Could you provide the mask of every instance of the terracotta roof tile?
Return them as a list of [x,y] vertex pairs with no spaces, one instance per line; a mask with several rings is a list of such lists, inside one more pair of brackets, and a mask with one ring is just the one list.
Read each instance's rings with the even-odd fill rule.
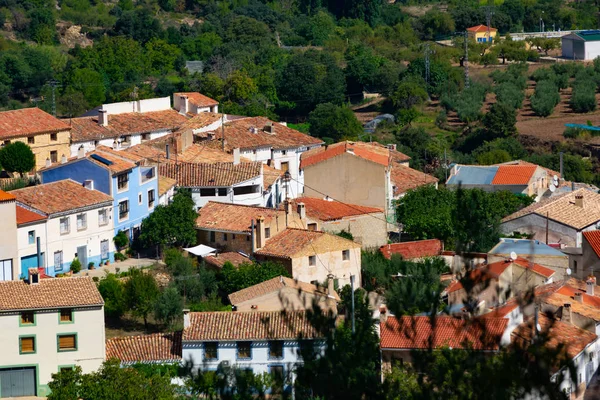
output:
[[492,181],[492,185],[527,185],[534,174],[537,168],[536,166],[522,165],[500,165]]
[[381,252],[386,258],[390,259],[392,254],[399,254],[405,259],[412,259],[417,258],[438,256],[441,255],[442,249],[442,242],[437,239],[431,239],[429,240],[424,240],[408,242],[397,243],[385,245],[380,247]]
[[44,220],[48,218],[46,216],[33,211],[27,209],[17,204],[16,209],[16,221],[17,225],[21,225]]
[[[574,358],[586,348],[591,343],[597,339],[597,336],[593,333],[568,323],[552,319],[543,313],[540,313],[538,317],[538,323],[541,327],[541,332],[547,334],[548,339],[544,343],[545,347],[554,350],[563,345],[570,360]],[[531,318],[520,325],[511,333],[511,341],[526,347],[532,343],[534,318]]]
[[[288,287],[300,291],[320,296],[327,296],[326,290],[310,283],[301,282],[287,277],[279,276],[263,282],[230,294],[228,297],[232,305],[236,305],[255,298],[274,292],[278,292],[282,289]],[[333,296],[335,300],[340,301],[340,299],[336,292]]]
[[[323,143],[322,139],[315,138],[283,125],[272,121],[264,117],[253,117],[251,118],[241,118],[225,123],[224,128],[226,144],[229,149],[237,148],[244,149],[251,149],[264,147],[268,147],[276,149],[284,149],[309,146],[319,145]],[[273,133],[268,133],[264,131],[265,126],[272,126]],[[217,137],[221,136],[221,130],[219,129]],[[256,128],[254,133],[250,128]]]
[[[86,158],[92,162],[102,167],[107,169],[113,173],[119,173],[130,170],[136,167],[136,163],[126,159],[119,154],[115,154],[107,151],[108,148],[104,146],[98,146],[94,151],[87,154]],[[106,160],[109,162],[106,163],[100,160]]]
[[265,245],[254,253],[262,255],[288,259],[308,255],[327,253],[333,251],[341,251],[360,247],[360,245],[350,240],[325,232],[288,228],[267,240]]
[[495,308],[491,312],[481,315],[480,318],[504,318],[508,316],[512,311],[519,307],[519,305],[516,299],[510,299],[506,304]]
[[[202,112],[196,115],[195,115],[185,122],[179,126],[178,131],[193,130],[197,130],[208,127],[214,123],[219,121],[226,118],[227,117],[220,113]],[[202,137],[207,138],[208,136],[207,132],[199,132],[195,135]]]
[[168,162],[159,165],[159,174],[176,180],[178,186],[187,187],[225,187],[250,180],[259,177],[262,171],[262,163],[258,162],[234,164],[232,163],[200,163]]
[[[579,230],[589,226],[600,221],[600,194],[584,189],[580,189],[573,192],[570,192],[535,203],[504,218],[501,222],[507,222],[532,213],[537,214],[545,218],[547,215],[549,219],[574,228]],[[575,196],[583,194],[583,207],[580,207],[575,204]]]
[[173,95],[180,96],[187,96],[190,103],[198,107],[205,107],[217,105],[219,104],[219,102],[198,92],[178,92]]
[[[498,279],[503,272],[511,265],[512,261],[499,261],[487,265],[470,270],[468,277],[462,278],[463,281],[468,279],[469,283],[473,284],[493,279]],[[447,289],[447,293],[451,293],[465,288],[460,279],[450,284]]]
[[[467,28],[467,31],[474,32],[487,32],[487,26],[485,25],[480,25],[482,24],[475,26]],[[498,30],[495,28],[490,27],[490,31],[492,32],[496,32]]]
[[39,309],[46,309],[64,307],[93,306],[99,306],[105,304],[91,277],[73,277],[71,278],[56,278],[40,280],[38,284],[29,284],[23,281],[0,281],[0,311]]
[[600,230],[592,230],[594,231],[589,231],[583,232],[583,236],[588,242],[597,256],[600,257]]
[[15,201],[16,199],[17,198],[13,195],[7,192],[0,190],[0,202],[6,202]]
[[198,217],[196,220],[196,227],[200,229],[213,230],[220,230],[232,232],[249,233],[251,229],[251,220],[256,219],[261,216],[265,219],[265,223],[269,224],[271,220],[276,219],[282,223],[280,224],[285,224],[285,212],[280,210],[269,208],[223,203],[210,201],[198,211]]
[[[304,203],[307,217],[323,221],[329,221],[340,220],[346,218],[378,213],[383,213],[383,209],[339,202],[340,201],[331,201],[319,198],[305,197],[290,200],[295,208],[299,203]],[[281,207],[283,210],[283,205]]]
[[108,114],[108,126],[102,126],[98,124],[98,117],[88,117],[74,118],[69,120],[72,126],[71,139],[74,143],[129,135],[154,132],[164,130],[174,130],[187,121],[187,117],[174,110],[163,110],[150,112],[138,113]]
[[22,109],[0,112],[0,138],[5,139],[50,133],[70,130],[69,125],[38,108],[26,108]]
[[181,360],[182,356],[182,331],[171,333],[159,333],[146,335],[119,337],[106,340],[106,359],[117,358],[123,363],[150,362],[173,362]]
[[12,191],[18,201],[26,205],[49,215],[73,210],[85,207],[106,204],[112,204],[113,198],[99,191],[87,189],[80,184],[69,179],[25,188]]
[[512,160],[514,161],[510,161],[498,164],[494,164],[497,166],[506,165],[515,165],[532,166],[539,167],[546,171],[549,176],[549,178],[551,178],[555,175],[559,177],[560,177],[560,173],[551,169],[526,161],[522,160]]
[[388,149],[387,147],[377,143],[354,142],[350,141],[344,141],[330,145],[313,149],[302,154],[301,159],[301,169],[335,157],[345,153],[349,153],[384,166],[389,166],[392,161],[399,162],[406,162],[411,158],[397,151]]
[[158,180],[158,188],[159,196],[161,196],[165,194],[172,188],[177,185],[176,184],[176,180],[168,177],[159,175]]
[[246,256],[243,255],[238,252],[226,252],[222,253],[219,253],[215,255],[211,255],[203,257],[203,259],[206,263],[218,268],[222,268],[226,262],[230,262],[234,267],[238,267],[238,266],[246,263],[250,263],[250,259]]
[[438,182],[438,179],[433,176],[403,165],[396,164],[392,168],[390,176],[394,192],[394,196],[397,196],[410,190],[426,185],[434,184]]
[[555,274],[555,271],[549,268],[543,266],[539,264],[531,262],[523,258],[520,257],[513,261],[513,263],[530,270],[544,277],[549,278]]
[[324,337],[313,326],[303,311],[295,311],[283,313],[279,311],[273,312],[190,312],[190,327],[183,332],[183,341],[223,341],[285,339],[293,340],[301,337],[309,339]]
[[394,317],[390,316],[385,323],[381,322],[381,349],[426,349],[447,346],[460,349],[469,347],[475,350],[499,350],[501,338],[508,324],[508,318],[476,318],[471,320],[442,316],[435,318],[435,327],[431,323],[431,318],[427,316],[412,316]]

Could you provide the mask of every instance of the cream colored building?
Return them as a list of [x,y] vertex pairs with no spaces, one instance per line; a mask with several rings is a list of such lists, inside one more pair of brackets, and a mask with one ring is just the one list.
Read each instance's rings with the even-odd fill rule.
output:
[[71,128],[68,124],[37,108],[27,108],[23,109],[0,112],[0,142],[4,145],[17,141],[28,144],[35,156],[36,160],[36,169],[44,167],[49,162],[58,162],[63,157],[70,157],[70,132]]
[[51,375],[65,368],[81,367],[84,374],[96,371],[105,359],[105,332],[103,307],[104,302],[94,283],[90,277],[40,279],[37,274],[30,274],[28,281],[12,281],[0,282],[0,343],[2,343],[2,353],[0,359],[0,397],[47,396],[50,391],[48,384],[52,379]]
[[0,281],[6,281],[18,279],[18,263],[17,240],[16,207],[16,199],[14,195],[0,190]]

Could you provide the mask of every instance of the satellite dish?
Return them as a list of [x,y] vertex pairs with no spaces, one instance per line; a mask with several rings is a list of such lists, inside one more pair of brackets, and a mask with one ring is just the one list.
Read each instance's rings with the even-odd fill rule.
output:
[[567,275],[569,275],[570,276],[572,272],[570,268],[567,268],[566,271]]
[[510,256],[512,260],[516,260],[517,258],[517,256],[516,251],[515,253],[514,251],[510,253]]
[[552,193],[555,192],[556,188],[557,187],[553,184],[550,184],[549,189]]

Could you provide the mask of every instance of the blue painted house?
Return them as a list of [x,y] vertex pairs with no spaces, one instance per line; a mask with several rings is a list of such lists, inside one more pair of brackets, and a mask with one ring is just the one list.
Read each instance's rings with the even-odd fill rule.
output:
[[156,165],[151,164],[144,158],[130,153],[117,151],[105,146],[99,146],[95,151],[60,164],[52,165],[40,171],[43,183],[52,182],[65,179],[70,179],[79,182],[88,188],[103,192],[113,197],[112,218],[114,226],[115,235],[120,231],[125,231],[130,239],[135,239],[139,234],[142,220],[150,214],[158,203],[158,182]]

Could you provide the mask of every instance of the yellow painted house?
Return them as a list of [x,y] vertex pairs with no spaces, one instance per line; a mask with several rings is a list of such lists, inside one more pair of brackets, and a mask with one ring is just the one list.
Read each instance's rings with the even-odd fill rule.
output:
[[489,28],[489,35],[488,32],[488,27],[485,25],[478,25],[473,27],[467,28],[468,36],[470,39],[474,40],[479,43],[484,43],[493,42],[497,34],[497,29],[492,27]]

